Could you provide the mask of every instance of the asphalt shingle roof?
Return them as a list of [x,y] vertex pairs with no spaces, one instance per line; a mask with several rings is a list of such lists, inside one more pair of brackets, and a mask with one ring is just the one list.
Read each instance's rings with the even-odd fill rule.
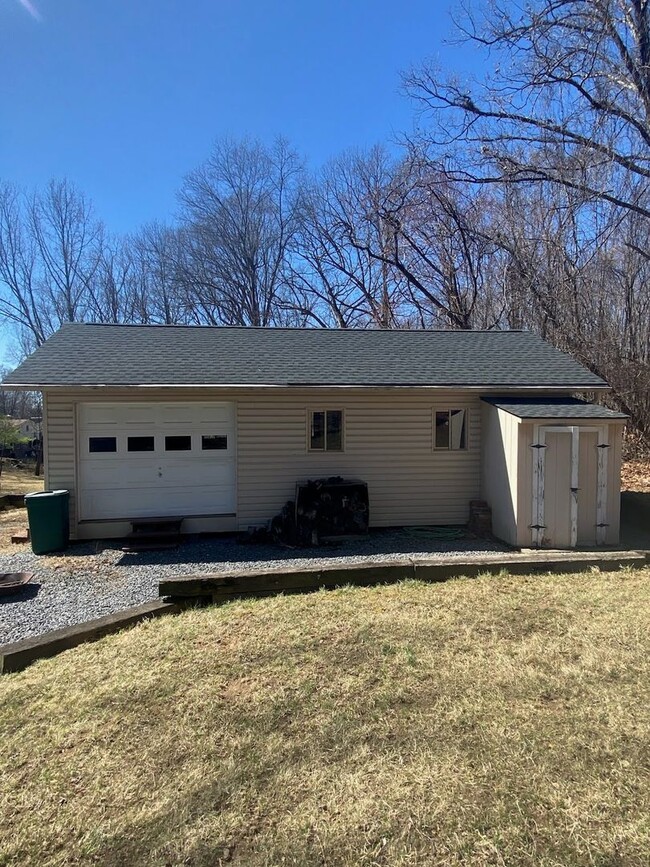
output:
[[134,385],[417,386],[554,387],[574,389],[605,387],[604,381],[532,333],[513,331],[488,331],[484,332],[296,329],[80,324],[72,323],[64,326],[4,380],[7,385],[40,387],[102,385]]
[[624,414],[596,404],[591,404],[574,398],[548,398],[484,397],[484,401],[511,414],[524,419],[546,418],[555,419],[624,419],[628,417]]

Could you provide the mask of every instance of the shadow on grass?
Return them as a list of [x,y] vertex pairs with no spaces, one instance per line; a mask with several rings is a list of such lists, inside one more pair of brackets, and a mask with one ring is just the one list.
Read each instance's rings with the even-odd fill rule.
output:
[[633,548],[650,549],[650,492],[638,492],[626,491],[621,494],[621,546],[627,548]]

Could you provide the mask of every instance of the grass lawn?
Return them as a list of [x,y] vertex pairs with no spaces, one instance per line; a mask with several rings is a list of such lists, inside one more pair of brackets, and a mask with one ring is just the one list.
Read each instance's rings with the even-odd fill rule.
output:
[[335,867],[342,865],[521,865],[622,867],[650,862],[650,570],[526,578],[502,576],[427,585],[415,583],[235,603],[151,622],[0,679],[0,863],[8,865],[289,865]]

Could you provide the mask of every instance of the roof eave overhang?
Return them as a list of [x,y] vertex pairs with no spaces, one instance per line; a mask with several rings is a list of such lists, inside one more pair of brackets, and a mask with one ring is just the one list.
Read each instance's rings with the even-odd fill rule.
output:
[[506,413],[517,421],[517,423],[528,422],[533,422],[537,424],[543,425],[579,422],[590,423],[626,423],[630,416],[586,416],[574,415],[552,416],[544,416],[518,415],[502,407],[494,407]]
[[144,384],[122,383],[0,383],[1,387],[6,390],[25,391],[71,390],[80,389],[132,389],[136,390],[165,389],[214,389],[218,390],[233,389],[336,389],[344,390],[361,389],[416,389],[429,390],[452,389],[472,391],[511,391],[562,392],[607,391],[612,389],[608,384],[580,383],[562,385],[554,384],[508,384],[500,383],[470,384],[453,382],[436,384],[404,383],[398,384],[392,383],[354,384],[324,383],[318,384],[293,382],[282,384],[256,383],[148,383]]

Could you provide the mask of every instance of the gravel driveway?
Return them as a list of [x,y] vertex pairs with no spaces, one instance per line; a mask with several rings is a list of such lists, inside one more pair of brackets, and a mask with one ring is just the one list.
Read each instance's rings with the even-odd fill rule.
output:
[[26,544],[15,552],[0,554],[0,572],[33,571],[35,579],[20,594],[0,597],[0,644],[38,635],[47,631],[98,617],[157,598],[159,580],[176,575],[242,571],[254,565],[262,567],[275,565],[279,562],[295,565],[347,564],[365,560],[387,561],[407,555],[418,558],[504,551],[503,546],[458,532],[421,528],[396,530],[376,530],[363,540],[346,540],[325,547],[295,550],[268,544],[246,544],[233,537],[210,538],[190,537],[176,550],[133,554],[122,553],[119,541],[110,541],[75,544],[61,554],[35,556]]

